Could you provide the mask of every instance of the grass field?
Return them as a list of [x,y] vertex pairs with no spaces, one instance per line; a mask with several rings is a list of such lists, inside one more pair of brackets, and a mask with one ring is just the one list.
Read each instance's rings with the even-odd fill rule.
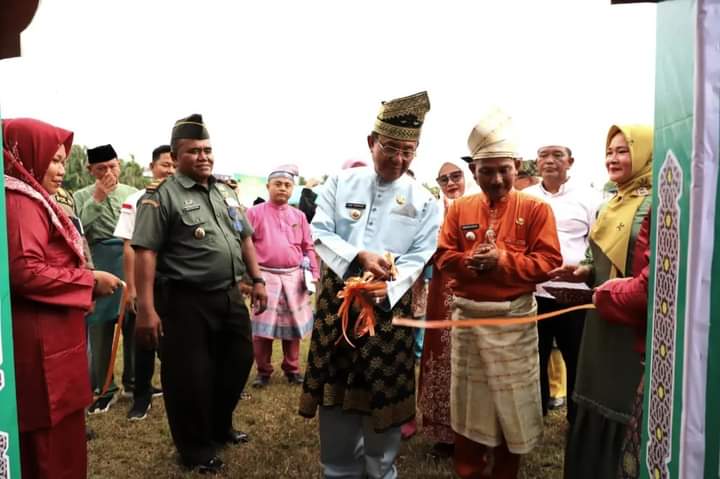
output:
[[[300,417],[296,412],[300,387],[288,385],[283,375],[278,374],[281,354],[277,340],[274,355],[276,372],[269,387],[263,390],[247,389],[252,398],[238,402],[234,419],[235,427],[250,434],[251,440],[248,444],[226,447],[220,455],[226,464],[224,474],[216,477],[235,478],[321,478],[317,422]],[[127,399],[120,400],[107,413],[90,417],[89,424],[99,437],[89,442],[89,475],[93,478],[126,478],[159,479],[181,477],[207,477],[187,473],[179,466],[165,416],[162,398],[155,398],[147,420],[132,423],[125,418],[131,402]],[[523,462],[520,478],[529,479],[561,478],[565,423],[563,410],[553,411],[546,421],[546,429],[542,445],[534,450]],[[450,461],[434,461],[425,454],[432,445],[419,434],[403,444],[397,462],[400,478],[455,478]],[[308,342],[304,340],[302,358],[306,358]],[[116,369],[122,371],[121,358]],[[250,381],[255,377],[253,368]]]

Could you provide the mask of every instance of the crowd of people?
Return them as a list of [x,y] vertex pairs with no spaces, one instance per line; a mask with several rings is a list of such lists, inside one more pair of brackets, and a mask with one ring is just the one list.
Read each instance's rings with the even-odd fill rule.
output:
[[[326,478],[395,478],[395,462],[402,440],[419,432],[432,440],[431,458],[452,458],[455,471],[462,478],[517,478],[522,458],[540,443],[551,398],[548,368],[553,347],[559,349],[567,369],[567,439],[564,470],[566,479],[638,477],[651,192],[652,128],[643,125],[611,126],[607,134],[605,164],[616,191],[607,199],[571,175],[575,163],[570,139],[551,139],[537,148],[538,179],[519,178],[520,157],[511,118],[498,108],[487,112],[468,134],[469,155],[438,166],[439,199],[410,174],[430,102],[426,92],[383,102],[367,140],[372,161],[351,160],[320,184],[304,185],[297,208],[288,204],[300,173],[294,164],[272,167],[267,176],[268,199],[248,208],[238,202],[237,186],[213,177],[213,152],[208,128],[198,113],[179,120],[172,127],[169,144],[154,149],[149,168],[154,180],[141,191],[120,183],[120,163],[111,144],[88,149],[88,171],[95,183],[71,194],[61,188],[73,133],[35,119],[2,120],[14,346],[23,476],[28,478],[87,477],[86,415],[106,412],[122,393],[133,397],[128,420],[144,420],[155,396],[163,395],[172,439],[185,468],[209,475],[224,470],[219,447],[250,440],[233,425],[233,413],[256,363],[255,389],[271,387],[273,340],[282,340],[282,371],[289,384],[299,385],[299,414],[318,418],[319,460]],[[463,321],[493,317],[494,325],[421,330],[392,324],[395,318]],[[118,385],[110,373],[115,328],[122,329],[124,370]],[[343,290],[357,277],[374,285],[348,310]],[[311,336],[305,372],[300,369],[300,339]],[[566,307],[592,301],[598,306],[587,314]],[[152,385],[156,356],[160,358],[161,390]],[[532,318],[544,312],[555,316],[536,323]]]

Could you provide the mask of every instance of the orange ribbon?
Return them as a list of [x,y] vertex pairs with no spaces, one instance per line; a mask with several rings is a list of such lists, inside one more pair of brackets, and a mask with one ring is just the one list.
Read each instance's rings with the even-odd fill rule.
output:
[[458,320],[422,321],[403,318],[394,318],[392,324],[396,326],[403,326],[417,328],[435,329],[454,328],[466,328],[480,326],[497,326],[527,324],[547,319],[571,312],[581,310],[595,309],[594,304],[584,304],[566,308],[559,310],[534,316],[516,317],[508,317],[478,318]]
[[342,333],[342,337],[336,341],[336,345],[344,338],[350,346],[355,347],[348,336],[347,330],[349,326],[349,314],[352,306],[356,301],[360,311],[354,327],[354,334],[357,339],[367,334],[375,336],[375,312],[373,303],[368,298],[366,293],[376,291],[385,288],[384,282],[372,282],[356,277],[352,277],[345,282],[345,286],[343,290],[337,293],[337,298],[344,299],[337,313],[341,317]]

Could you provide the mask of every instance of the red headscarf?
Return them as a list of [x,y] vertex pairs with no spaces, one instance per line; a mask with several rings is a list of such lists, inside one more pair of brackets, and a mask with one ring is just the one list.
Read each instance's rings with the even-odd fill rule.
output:
[[35,119],[20,118],[2,120],[3,152],[5,174],[15,178],[31,188],[25,188],[6,178],[6,188],[21,192],[42,203],[50,215],[51,220],[74,251],[79,254],[81,261],[85,262],[79,234],[65,213],[50,197],[48,193],[42,185],[43,178],[53,157],[57,151],[60,145],[64,145],[68,156],[72,145],[73,133]]

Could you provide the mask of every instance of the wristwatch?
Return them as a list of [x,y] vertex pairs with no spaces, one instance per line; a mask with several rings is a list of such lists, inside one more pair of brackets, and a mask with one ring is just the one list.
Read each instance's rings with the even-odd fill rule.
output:
[[252,280],[253,284],[261,284],[265,285],[266,284],[265,280],[261,277],[253,277]]

